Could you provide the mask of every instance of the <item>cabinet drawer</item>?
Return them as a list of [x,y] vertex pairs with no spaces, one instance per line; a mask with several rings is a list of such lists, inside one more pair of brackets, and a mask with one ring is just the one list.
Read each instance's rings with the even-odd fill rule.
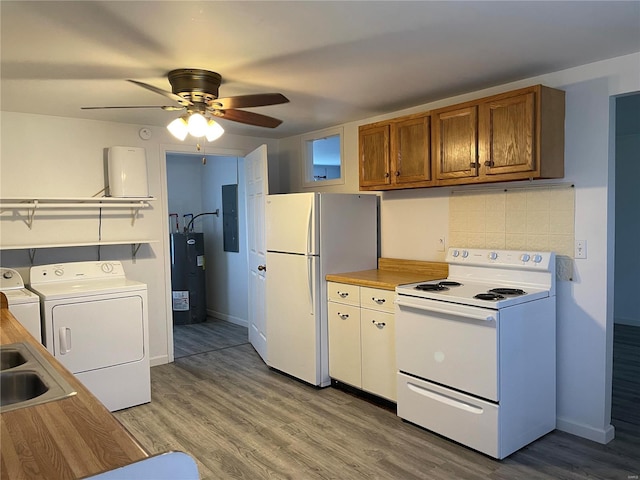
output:
[[395,291],[391,290],[385,290],[366,287],[361,287],[360,293],[361,297],[361,306],[365,308],[390,312],[394,312],[394,305]]
[[491,456],[495,458],[501,458],[505,455],[500,455],[498,438],[499,410],[498,405],[413,377],[399,373],[398,377],[397,392],[398,397],[397,408],[397,416]]
[[327,286],[328,292],[328,298],[330,301],[358,306],[360,305],[360,287],[356,285],[328,282]]

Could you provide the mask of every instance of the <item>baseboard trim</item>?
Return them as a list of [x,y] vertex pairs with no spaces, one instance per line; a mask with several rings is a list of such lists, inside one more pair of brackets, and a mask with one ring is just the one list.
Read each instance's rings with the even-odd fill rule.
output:
[[226,321],[248,328],[248,322],[247,320],[236,317],[209,309],[207,309],[207,314],[215,318]]
[[603,429],[594,428],[594,427],[577,423],[569,420],[557,418],[556,427],[559,430],[602,444],[606,444],[615,438],[615,428],[611,424]]
[[156,357],[150,357],[150,367],[158,366],[161,365],[169,363],[168,355],[164,354],[166,355],[154,356]]

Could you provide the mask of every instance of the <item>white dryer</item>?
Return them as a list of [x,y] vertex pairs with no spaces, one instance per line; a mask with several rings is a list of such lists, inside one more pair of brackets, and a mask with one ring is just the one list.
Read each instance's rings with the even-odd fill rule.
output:
[[34,293],[26,289],[22,277],[17,270],[6,268],[0,268],[0,290],[7,296],[9,310],[19,322],[23,326],[35,337],[38,342],[42,343],[40,308],[40,298]]
[[44,346],[88,388],[111,412],[151,401],[148,329],[147,284],[127,279],[119,261],[92,261],[36,266],[30,268],[30,288],[40,296]]

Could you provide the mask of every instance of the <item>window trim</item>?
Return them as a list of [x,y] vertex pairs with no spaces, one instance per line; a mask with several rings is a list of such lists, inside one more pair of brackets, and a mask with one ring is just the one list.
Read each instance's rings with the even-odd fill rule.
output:
[[[302,135],[301,138],[301,150],[303,162],[302,175],[302,184],[303,188],[311,188],[345,184],[344,142],[344,131],[343,127],[333,127]],[[313,181],[313,157],[310,155],[309,142],[326,138],[338,135],[340,144],[340,178]]]

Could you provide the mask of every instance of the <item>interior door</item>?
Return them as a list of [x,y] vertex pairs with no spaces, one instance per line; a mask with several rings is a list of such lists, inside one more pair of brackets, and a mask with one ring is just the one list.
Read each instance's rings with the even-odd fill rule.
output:
[[247,245],[249,270],[248,291],[249,340],[257,352],[266,363],[267,356],[266,299],[265,288],[266,260],[265,225],[265,198],[268,193],[268,182],[267,149],[266,145],[262,145],[245,157],[246,198],[247,220]]

